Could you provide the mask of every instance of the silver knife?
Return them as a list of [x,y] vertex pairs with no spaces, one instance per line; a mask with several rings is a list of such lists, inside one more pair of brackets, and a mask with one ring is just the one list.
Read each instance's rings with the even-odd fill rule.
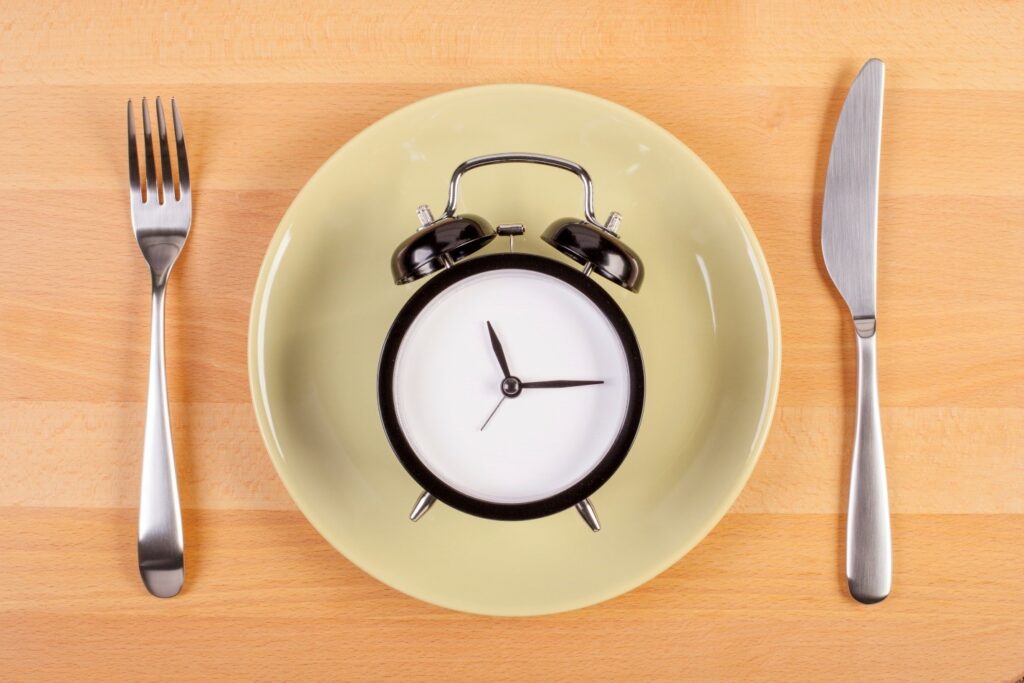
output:
[[892,549],[887,487],[876,374],[876,260],[879,169],[885,64],[880,60],[871,58],[862,68],[850,89],[842,109],[832,143],[825,185],[822,222],[822,249],[827,270],[852,313],[858,348],[857,417],[853,450],[847,525],[846,569],[850,594],[861,603],[874,603],[883,600],[890,593],[892,576]]

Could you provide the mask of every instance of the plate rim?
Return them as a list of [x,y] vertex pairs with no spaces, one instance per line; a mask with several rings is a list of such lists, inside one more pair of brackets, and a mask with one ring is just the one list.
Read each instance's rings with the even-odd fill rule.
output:
[[[449,89],[412,101],[389,112],[346,140],[321,163],[290,202],[266,246],[253,290],[247,333],[247,367],[251,402],[266,454],[293,503],[325,542],[347,560],[376,581],[412,598],[444,609],[488,616],[510,616],[525,617],[559,613],[592,607],[630,592],[646,584],[680,561],[716,527],[730,510],[747,484],[763,453],[776,414],[781,376],[782,353],[781,324],[776,292],[770,269],[759,241],[742,208],[724,183],[703,159],[667,129],[636,111],[608,99],[572,88],[535,83],[495,83]],[[595,106],[611,109],[657,134],[666,146],[672,147],[698,165],[721,192],[731,206],[751,250],[752,261],[763,284],[764,302],[768,315],[769,377],[756,434],[739,476],[718,505],[688,543],[680,544],[659,563],[652,562],[642,575],[609,583],[583,600],[552,601],[542,609],[511,611],[479,609],[440,600],[400,588],[383,579],[336,544],[324,531],[317,515],[308,510],[281,467],[284,455],[262,407],[256,349],[261,313],[261,302],[279,245],[290,227],[288,219],[314,183],[346,148],[385,125],[393,118],[410,110],[428,106],[436,99],[475,93],[483,95],[496,91],[517,91],[547,91],[556,95],[586,100]]]

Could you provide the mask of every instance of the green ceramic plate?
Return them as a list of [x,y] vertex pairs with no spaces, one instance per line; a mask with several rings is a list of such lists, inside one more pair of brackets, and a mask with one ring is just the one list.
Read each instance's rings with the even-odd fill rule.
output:
[[[271,459],[293,499],[317,530],[350,560],[376,578],[411,596],[453,609],[496,615],[533,615],[583,607],[630,591],[677,561],[712,529],[739,494],[759,456],[774,410],[780,367],[778,315],[768,269],[750,226],[729,192],[693,152],[652,122],[616,104],[571,90],[529,85],[496,85],[458,90],[423,100],[387,116],[348,142],[321,167],[290,206],[270,244],[255,289],[249,336],[249,371],[255,410]],[[607,285],[634,325],[646,365],[647,401],[635,446],[616,475],[592,497],[604,529],[592,534],[573,510],[527,522],[498,522],[471,517],[438,504],[417,524],[407,517],[420,490],[392,454],[379,421],[376,399],[377,361],[385,335],[399,308],[420,283],[398,287],[390,280],[389,261],[394,247],[416,228],[415,207],[426,202],[441,212],[451,171],[468,157],[503,151],[533,151],[567,158],[582,164],[593,176],[597,214],[622,213],[621,235],[644,259],[647,277],[639,295]],[[465,177],[459,209],[498,222],[523,222],[529,231],[516,248],[562,259],[538,235],[553,219],[580,213],[580,184],[570,173],[528,165],[485,168]],[[507,248],[497,239],[483,253]]]

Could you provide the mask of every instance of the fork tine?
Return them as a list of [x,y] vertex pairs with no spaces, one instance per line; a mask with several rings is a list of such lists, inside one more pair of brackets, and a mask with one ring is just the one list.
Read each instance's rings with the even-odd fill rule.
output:
[[128,149],[130,195],[133,202],[141,202],[141,196],[138,154],[132,102],[129,98],[127,105]]
[[182,121],[174,98],[172,97],[171,101],[172,115],[176,142],[178,162],[179,184],[182,199],[186,199],[186,194],[190,192],[190,185],[188,165]]
[[157,191],[155,161],[152,134],[149,113],[149,109],[147,100],[144,96],[142,100],[142,105],[144,136],[145,160],[145,170],[147,191],[145,201],[147,202],[158,199]]
[[162,101],[158,95],[156,102],[157,125],[159,138],[161,167],[162,189],[162,203],[175,200],[171,166],[167,136],[167,131]]

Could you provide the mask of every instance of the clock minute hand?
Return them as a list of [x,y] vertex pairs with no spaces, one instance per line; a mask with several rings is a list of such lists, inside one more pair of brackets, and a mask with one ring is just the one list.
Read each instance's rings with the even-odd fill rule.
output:
[[526,382],[521,383],[522,389],[537,388],[567,388],[592,385],[603,384],[603,380],[552,380],[550,381]]
[[490,322],[486,321],[492,347],[501,369],[506,379],[512,376],[501,344]]

